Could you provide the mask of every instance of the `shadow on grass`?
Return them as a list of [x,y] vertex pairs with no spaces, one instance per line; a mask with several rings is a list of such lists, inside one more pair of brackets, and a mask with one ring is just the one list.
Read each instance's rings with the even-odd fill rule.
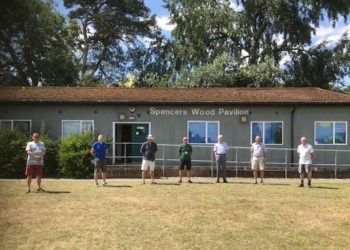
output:
[[331,187],[317,186],[312,186],[312,188],[321,189],[328,189],[335,190],[340,188],[335,187]]
[[269,185],[284,186],[289,186],[292,184],[282,183],[264,183],[264,185]]
[[178,186],[181,184],[177,183],[161,183],[157,182],[156,184],[151,184],[154,185],[174,185]]
[[132,186],[130,185],[106,185],[102,187],[109,188],[132,188]]
[[53,191],[47,190],[44,192],[38,192],[36,193],[40,193],[55,194],[67,194],[72,192],[68,191]]
[[215,184],[212,182],[193,182],[190,184]]

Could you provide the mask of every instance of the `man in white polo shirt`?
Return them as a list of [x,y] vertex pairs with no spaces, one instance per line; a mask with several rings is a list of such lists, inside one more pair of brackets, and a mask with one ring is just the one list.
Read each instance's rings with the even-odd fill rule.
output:
[[252,145],[251,148],[251,167],[253,171],[254,180],[254,184],[257,184],[257,174],[258,168],[260,169],[261,181],[262,184],[263,182],[264,175],[264,171],[266,156],[266,150],[267,152],[265,145],[261,142],[261,138],[260,136],[256,136],[255,141]]
[[220,181],[220,172],[222,172],[223,181],[224,183],[228,183],[226,177],[226,154],[228,150],[228,146],[224,141],[224,139],[222,135],[219,135],[218,138],[218,142],[214,145],[214,149],[213,150],[215,154],[217,169],[217,181],[215,182],[219,183]]
[[307,143],[307,138],[305,137],[301,137],[301,144],[298,146],[297,151],[298,155],[299,153],[299,166],[298,170],[300,175],[300,179],[301,183],[300,183],[299,187],[304,187],[304,183],[305,173],[307,173],[308,181],[308,185],[311,189],[311,169],[312,159],[315,155],[313,147]]

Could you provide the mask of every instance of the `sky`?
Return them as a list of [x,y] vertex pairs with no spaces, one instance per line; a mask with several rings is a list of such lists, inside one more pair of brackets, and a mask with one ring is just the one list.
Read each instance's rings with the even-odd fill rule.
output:
[[[316,34],[312,36],[312,46],[316,46],[325,41],[332,43],[337,41],[344,33],[346,31],[350,32],[350,23],[346,24],[341,17],[333,28],[332,25],[327,19],[321,22],[319,27],[316,28]],[[162,0],[144,0],[146,6],[150,8],[152,14],[156,15],[157,24],[161,28],[164,35],[170,38],[171,32],[175,26],[169,23],[169,13],[163,6],[164,4]],[[63,0],[53,0],[57,5],[57,9],[64,14],[67,14],[67,10],[63,7]],[[236,10],[240,10],[240,6],[235,5],[234,1],[232,1],[232,7]],[[345,78],[346,85],[350,86],[350,77]],[[287,55],[282,61],[281,64],[282,64],[289,59]],[[282,42],[282,36],[280,37],[276,37],[276,40]],[[349,18],[350,21],[350,15]]]

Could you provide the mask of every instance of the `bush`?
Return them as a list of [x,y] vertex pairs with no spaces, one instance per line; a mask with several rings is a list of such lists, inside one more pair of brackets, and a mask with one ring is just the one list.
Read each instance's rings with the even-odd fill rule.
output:
[[59,159],[59,173],[65,177],[74,178],[91,178],[93,173],[93,168],[92,157],[90,153],[91,145],[94,141],[94,134],[86,134],[84,135],[78,135],[72,136],[62,140],[58,155]]
[[0,130],[0,178],[20,178],[24,176],[27,155],[25,149],[26,145],[28,141],[28,136],[20,132],[16,131],[4,130]]
[[46,148],[46,153],[44,159],[44,177],[58,177],[59,173],[58,162],[58,156],[59,148],[60,146],[59,141],[55,141],[50,138],[49,138],[47,134],[41,134],[41,140],[44,144]]

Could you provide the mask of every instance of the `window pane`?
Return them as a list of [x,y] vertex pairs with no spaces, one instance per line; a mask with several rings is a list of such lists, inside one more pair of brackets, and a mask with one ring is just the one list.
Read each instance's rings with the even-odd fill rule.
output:
[[214,122],[208,122],[207,127],[208,130],[207,133],[208,136],[207,143],[216,143],[218,135],[218,123]]
[[3,129],[11,130],[11,121],[0,121],[0,128]]
[[265,139],[265,144],[282,144],[282,123],[279,122],[273,123],[266,122],[265,125],[265,135],[264,133]]
[[316,144],[333,144],[333,123],[331,122],[317,122],[316,125]]
[[251,141],[252,143],[255,142],[255,137],[259,135],[261,137],[262,141],[264,141],[263,138],[263,123],[252,123],[252,136]]
[[189,125],[189,142],[192,143],[205,143],[205,122],[190,122]]
[[22,132],[29,135],[30,133],[30,122],[28,121],[13,121],[13,130]]
[[342,123],[338,122],[340,123],[335,123],[335,143],[344,144],[346,143],[346,123]]
[[72,135],[79,134],[80,132],[80,121],[64,121],[63,124],[63,137],[68,137]]
[[93,125],[92,121],[82,121],[82,124],[81,133],[88,133],[93,131]]

